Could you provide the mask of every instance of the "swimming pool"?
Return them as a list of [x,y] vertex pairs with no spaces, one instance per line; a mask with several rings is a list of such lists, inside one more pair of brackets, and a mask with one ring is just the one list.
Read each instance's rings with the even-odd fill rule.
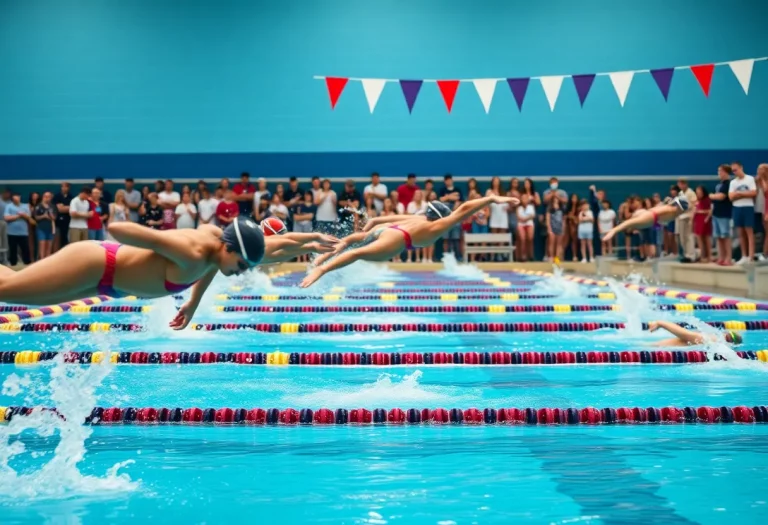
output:
[[[192,329],[176,334],[164,328],[174,310],[174,301],[90,301],[62,307],[60,313],[32,312],[32,318],[1,305],[0,347],[4,385],[0,401],[9,422],[1,427],[0,486],[3,523],[35,523],[68,517],[75,523],[127,523],[142,519],[165,519],[171,522],[346,523],[687,523],[758,522],[768,516],[763,486],[768,470],[765,447],[768,425],[737,422],[762,418],[768,380],[764,337],[768,314],[759,303],[629,285],[635,289],[518,272],[386,273],[367,267],[351,267],[345,278],[306,293],[293,288],[300,274],[277,274],[271,282],[225,284],[202,304]],[[663,335],[643,332],[641,323],[658,317],[746,330],[738,359],[703,362],[706,352],[654,348],[651,343]],[[67,418],[38,410],[23,418],[20,407],[56,405]],[[95,427],[73,423],[93,413],[103,421]],[[116,359],[116,366],[64,364],[65,360],[86,363]],[[44,435],[51,424],[65,432],[65,440]]]

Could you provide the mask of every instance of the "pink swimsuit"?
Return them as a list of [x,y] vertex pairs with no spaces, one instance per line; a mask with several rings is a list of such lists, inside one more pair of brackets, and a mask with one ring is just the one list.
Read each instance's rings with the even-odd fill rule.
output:
[[[98,290],[100,294],[115,298],[121,298],[130,295],[119,291],[114,288],[114,279],[116,268],[116,259],[117,253],[121,245],[117,243],[107,242],[98,243],[105,249],[106,257],[105,269],[98,284]],[[178,293],[194,285],[197,281],[187,284],[178,284],[165,280],[164,283],[165,290],[171,294]]]
[[409,233],[401,228],[397,225],[393,225],[388,228],[394,229],[400,231],[403,235],[405,243],[406,249],[411,252],[414,248],[411,237]]

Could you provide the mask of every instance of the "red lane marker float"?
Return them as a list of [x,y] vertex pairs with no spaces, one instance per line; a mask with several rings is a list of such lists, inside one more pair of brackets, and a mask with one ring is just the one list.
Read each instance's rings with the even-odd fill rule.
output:
[[[121,364],[206,364],[229,363],[245,365],[269,365],[347,366],[360,365],[382,366],[413,365],[455,365],[474,366],[493,365],[498,366],[549,365],[656,364],[689,364],[702,363],[712,360],[726,360],[722,355],[715,354],[711,357],[702,350],[657,350],[649,349],[637,351],[579,351],[469,352],[375,352],[371,353],[305,352],[280,353],[248,352],[121,352],[114,355],[114,362]],[[99,362],[105,357],[88,352],[76,352],[70,351],[63,354],[64,361],[68,363],[86,364]],[[739,357],[746,360],[768,360],[768,350],[753,351],[735,351]],[[48,361],[57,357],[57,352],[26,352],[26,357],[37,356],[38,361]],[[0,364],[15,364],[18,351],[0,352]],[[23,363],[28,364],[36,361],[24,359]]]
[[[216,408],[95,407],[83,423],[92,425],[133,424],[151,425],[168,424],[196,425],[207,424],[229,425],[233,424],[301,426],[318,425],[354,425],[377,424],[400,425],[447,424],[490,425],[526,425],[531,426],[554,425],[675,424],[697,424],[768,423],[768,406],[690,407],[656,407],[556,408],[443,408],[339,409],[322,408],[318,409],[234,408]],[[16,417],[23,417],[35,410],[55,410],[42,407],[15,407],[0,407],[0,423],[5,423]]]

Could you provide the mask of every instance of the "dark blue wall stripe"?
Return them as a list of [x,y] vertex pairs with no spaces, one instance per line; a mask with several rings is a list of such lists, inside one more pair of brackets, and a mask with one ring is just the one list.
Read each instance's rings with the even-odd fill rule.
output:
[[768,161],[768,150],[727,150],[585,151],[473,151],[277,153],[145,154],[81,155],[0,155],[0,180],[60,180],[91,179],[98,176],[112,179],[133,178],[175,178],[218,180],[222,177],[235,177],[242,171],[248,171],[254,176],[282,179],[292,176],[305,177],[362,177],[376,170],[384,176],[401,176],[410,172],[423,176],[438,176],[448,173],[469,176],[539,176],[554,175],[565,176],[660,175],[677,176],[715,174],[718,164],[735,160],[743,162],[747,173],[753,173],[758,163]]

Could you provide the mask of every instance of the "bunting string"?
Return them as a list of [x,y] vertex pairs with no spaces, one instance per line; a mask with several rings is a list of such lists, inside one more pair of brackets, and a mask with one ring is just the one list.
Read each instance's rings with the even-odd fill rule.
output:
[[730,61],[656,69],[646,69],[586,74],[556,75],[509,78],[441,79],[404,79],[314,76],[325,83],[333,110],[349,82],[359,82],[362,86],[370,112],[374,112],[381,95],[387,84],[398,84],[402,93],[408,110],[411,114],[424,84],[436,84],[449,114],[452,110],[457,92],[463,84],[471,84],[478,96],[486,113],[489,113],[499,83],[506,83],[520,112],[532,80],[538,81],[545,95],[551,111],[555,109],[564,81],[569,78],[572,82],[582,108],[585,104],[596,77],[608,76],[622,108],[625,104],[634,77],[639,74],[650,74],[664,99],[668,102],[671,85],[677,71],[689,70],[697,81],[705,96],[709,97],[711,83],[716,68],[727,66],[739,83],[746,95],[748,95],[755,62],[767,61],[768,56]]

